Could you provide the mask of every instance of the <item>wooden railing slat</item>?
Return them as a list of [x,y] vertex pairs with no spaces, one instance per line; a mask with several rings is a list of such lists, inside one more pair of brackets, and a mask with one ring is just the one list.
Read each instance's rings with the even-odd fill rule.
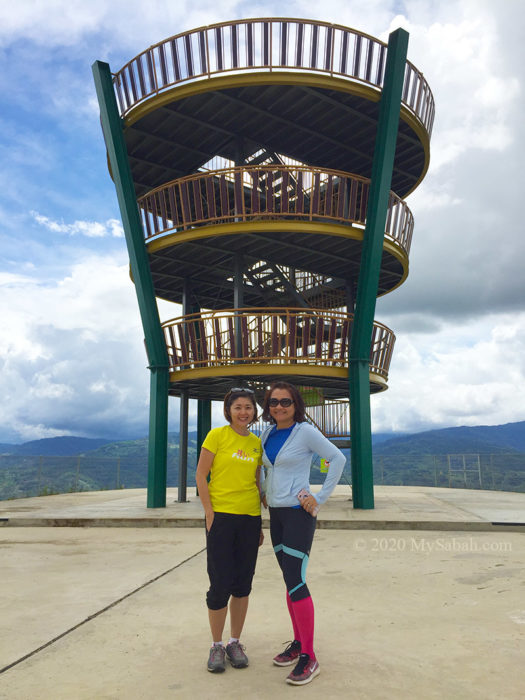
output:
[[317,52],[319,28],[315,23],[312,27],[311,49],[310,54],[310,68],[317,68]]
[[199,51],[201,67],[201,74],[204,74],[208,72],[208,66],[206,46],[206,34],[204,30],[199,33]]
[[246,39],[247,61],[247,65],[251,68],[254,64],[254,50],[253,27],[253,23],[246,23]]
[[280,39],[281,45],[280,66],[287,66],[287,32],[288,26],[287,22],[281,22],[281,30],[280,35],[281,33]]
[[184,42],[186,62],[187,73],[189,77],[194,77],[193,56],[191,38],[192,34],[186,34],[184,37]]
[[223,71],[224,67],[223,43],[222,32],[222,27],[215,27],[215,41],[217,64],[217,71]]
[[304,22],[298,22],[297,25],[296,50],[295,57],[295,67],[301,67],[303,60],[304,36]]
[[239,67],[238,52],[238,38],[237,25],[232,23],[231,28],[231,37],[232,59],[232,67],[236,69]]
[[222,339],[220,326],[219,319],[215,317],[213,320],[214,335],[215,341],[215,345],[216,355],[219,360],[221,360],[223,356],[222,351]]
[[180,82],[182,78],[181,76],[181,72],[179,59],[177,42],[174,40],[170,42],[172,57],[172,62],[175,78],[175,82]]

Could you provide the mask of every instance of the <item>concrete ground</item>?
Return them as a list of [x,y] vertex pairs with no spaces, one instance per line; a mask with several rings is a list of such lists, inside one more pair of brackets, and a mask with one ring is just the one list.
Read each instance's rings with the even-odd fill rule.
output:
[[169,491],[167,509],[146,509],[144,490],[74,494],[0,502],[0,562],[2,593],[0,600],[0,698],[7,700],[75,700],[245,697],[275,700],[297,694],[307,697],[405,700],[434,698],[519,700],[525,698],[523,663],[525,645],[525,494],[405,487],[377,487],[374,511],[353,510],[347,487],[338,487],[337,493],[323,509],[309,564],[308,582],[316,607],[316,649],[322,672],[310,685],[298,689],[283,682],[288,670],[272,666],[271,659],[291,637],[282,582],[267,535],[260,554],[243,640],[250,658],[250,667],[214,675],[205,670],[210,638],[204,599],[207,583],[201,509],[191,489],[189,503],[176,504],[176,492]]

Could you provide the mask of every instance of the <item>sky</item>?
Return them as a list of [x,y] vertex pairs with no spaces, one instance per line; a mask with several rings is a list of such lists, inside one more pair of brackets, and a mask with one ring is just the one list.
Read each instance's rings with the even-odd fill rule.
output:
[[[371,397],[373,431],[411,432],[462,425],[495,425],[525,420],[525,273],[525,230],[520,216],[524,185],[525,139],[523,135],[525,4],[520,0],[337,0],[288,2],[284,16],[277,1],[202,0],[197,5],[186,0],[21,0],[0,5],[0,391],[0,442],[18,442],[65,435],[127,439],[147,435],[149,378],[134,287],[129,279],[128,259],[114,187],[108,173],[91,68],[95,60],[107,61],[114,72],[149,45],[180,32],[211,23],[249,17],[282,16],[315,19],[346,25],[386,41],[390,32],[401,26],[410,33],[408,56],[429,82],[437,105],[429,172],[417,190],[406,199],[415,217],[409,277],[403,286],[377,302],[376,319],[390,326],[397,336],[387,392]],[[178,430],[178,399],[170,399],[170,430]],[[161,319],[178,315],[165,302],[160,305]],[[194,424],[195,408],[192,401],[190,425]]]

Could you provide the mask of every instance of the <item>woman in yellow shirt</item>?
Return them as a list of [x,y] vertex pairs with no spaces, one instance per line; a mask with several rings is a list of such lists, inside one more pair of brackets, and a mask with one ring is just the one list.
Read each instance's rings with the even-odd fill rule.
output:
[[[262,452],[260,439],[249,431],[249,426],[257,419],[257,407],[254,392],[247,388],[233,388],[224,398],[224,414],[229,425],[212,429],[205,438],[197,466],[196,481],[206,520],[207,564],[210,586],[206,598],[213,644],[210,650],[207,668],[212,673],[224,672],[226,657],[234,668],[247,667],[249,661],[239,640],[246,616],[259,545],[262,541],[260,506],[261,500],[259,480]],[[224,646],[222,638],[229,602],[231,634],[228,644]]]

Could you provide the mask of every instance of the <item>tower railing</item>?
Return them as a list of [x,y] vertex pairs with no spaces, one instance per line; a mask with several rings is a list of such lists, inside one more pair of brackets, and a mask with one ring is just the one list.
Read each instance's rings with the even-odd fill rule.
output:
[[[350,421],[349,402],[346,400],[332,400],[316,405],[306,405],[305,409],[306,419],[321,431],[324,435],[330,439],[349,439],[350,435]],[[260,416],[256,423],[253,424],[249,429],[259,435],[268,424]]]
[[[370,180],[341,171],[302,166],[271,165],[267,166],[242,166],[198,173],[172,181],[153,190],[138,200],[145,236],[148,241],[172,231],[184,231],[197,226],[231,222],[277,219],[311,221],[325,221],[365,227]],[[411,211],[403,200],[391,191],[389,201],[385,235],[409,254],[414,222]]]
[[[352,314],[322,309],[284,308],[263,308],[256,307],[189,314],[163,323],[171,369],[193,369],[201,367],[219,367],[243,363],[280,365],[278,364],[297,365],[297,372],[304,365],[344,368],[348,366],[348,340],[351,333],[353,318]],[[383,324],[374,323],[370,362],[370,371],[387,380],[395,339],[393,332]]]
[[[387,45],[368,35],[346,27],[319,21],[278,18],[259,18],[220,23],[181,33],[155,44],[131,60],[115,75],[114,84],[122,117],[144,100],[181,83],[224,73],[264,70],[275,72],[285,70],[316,72],[338,77],[379,89],[383,86]],[[432,93],[422,73],[407,61],[405,71],[402,101],[423,125],[430,137],[432,130],[435,109]]]

